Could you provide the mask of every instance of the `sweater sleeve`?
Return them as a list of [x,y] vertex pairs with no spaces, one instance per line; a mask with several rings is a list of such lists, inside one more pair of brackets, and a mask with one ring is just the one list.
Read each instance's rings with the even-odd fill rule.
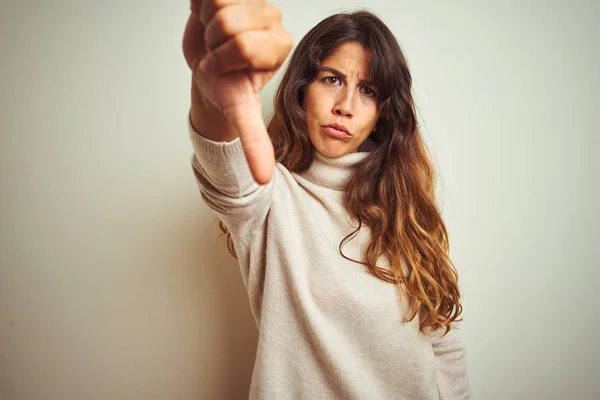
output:
[[263,222],[270,206],[275,176],[268,184],[260,185],[254,180],[247,162],[241,142],[239,137],[230,142],[216,142],[204,137],[193,128],[188,113],[188,128],[194,151],[191,162],[196,180],[202,197],[207,206],[216,212],[219,217],[231,231],[236,231],[240,224],[246,224],[252,218],[254,227]]
[[450,331],[443,337],[443,329],[435,333],[432,342],[432,346],[436,361],[436,371],[439,396],[440,400],[462,400],[471,398],[470,386],[467,372],[466,351],[464,347],[461,343],[460,336],[455,326],[452,326]]
[[277,167],[272,178],[266,185],[260,185],[254,180],[247,162],[240,138],[227,142],[216,142],[203,137],[193,128],[188,114],[188,128],[194,151],[191,162],[198,187],[202,198],[208,207],[214,211],[230,233],[243,280],[249,295],[251,308],[255,318],[260,318],[263,285],[266,268],[266,255],[267,217],[271,208],[275,183],[280,178]]

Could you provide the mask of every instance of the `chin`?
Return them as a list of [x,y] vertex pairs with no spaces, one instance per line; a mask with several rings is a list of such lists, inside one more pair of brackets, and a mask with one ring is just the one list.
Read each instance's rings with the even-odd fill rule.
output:
[[316,150],[320,152],[323,155],[330,158],[338,158],[350,153],[347,149],[343,148],[330,149],[321,147],[316,147]]
[[330,158],[338,158],[353,152],[349,144],[343,141],[332,139],[327,136],[326,137],[317,139],[316,144],[313,140],[313,145],[317,151],[323,155]]

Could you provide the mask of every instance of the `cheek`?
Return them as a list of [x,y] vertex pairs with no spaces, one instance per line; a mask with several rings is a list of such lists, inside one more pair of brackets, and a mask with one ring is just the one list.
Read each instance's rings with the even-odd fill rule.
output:
[[324,105],[327,101],[328,97],[330,97],[329,93],[321,87],[316,85],[307,90],[307,94],[306,101],[311,107],[314,112],[318,112]]
[[321,102],[317,100],[319,96],[312,96],[308,98],[307,98],[305,110],[309,122],[313,120],[318,119],[320,114],[322,113],[322,109],[321,111],[322,106]]
[[380,115],[378,111],[378,108],[376,104],[372,104],[369,108],[367,114],[371,124],[375,125],[378,120]]
[[315,118],[315,106],[314,102],[310,101],[307,101],[305,109],[306,119],[309,126],[312,124]]
[[363,133],[367,135],[369,135],[373,130],[376,126],[379,116],[377,112],[376,111],[376,107],[374,107],[373,110],[365,110],[365,117],[363,120]]

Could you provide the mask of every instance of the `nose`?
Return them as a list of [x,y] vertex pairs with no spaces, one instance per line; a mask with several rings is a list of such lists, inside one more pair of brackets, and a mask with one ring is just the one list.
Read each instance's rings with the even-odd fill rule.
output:
[[348,88],[340,92],[339,96],[336,100],[333,111],[334,114],[340,116],[348,118],[352,118],[353,114],[353,91]]

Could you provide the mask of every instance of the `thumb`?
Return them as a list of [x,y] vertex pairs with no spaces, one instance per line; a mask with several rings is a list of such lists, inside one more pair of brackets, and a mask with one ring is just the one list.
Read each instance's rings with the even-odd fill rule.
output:
[[261,115],[260,101],[256,106],[245,106],[241,105],[233,107],[225,111],[225,115],[239,135],[249,167],[256,182],[262,185],[267,184],[272,178],[275,166],[274,149]]

